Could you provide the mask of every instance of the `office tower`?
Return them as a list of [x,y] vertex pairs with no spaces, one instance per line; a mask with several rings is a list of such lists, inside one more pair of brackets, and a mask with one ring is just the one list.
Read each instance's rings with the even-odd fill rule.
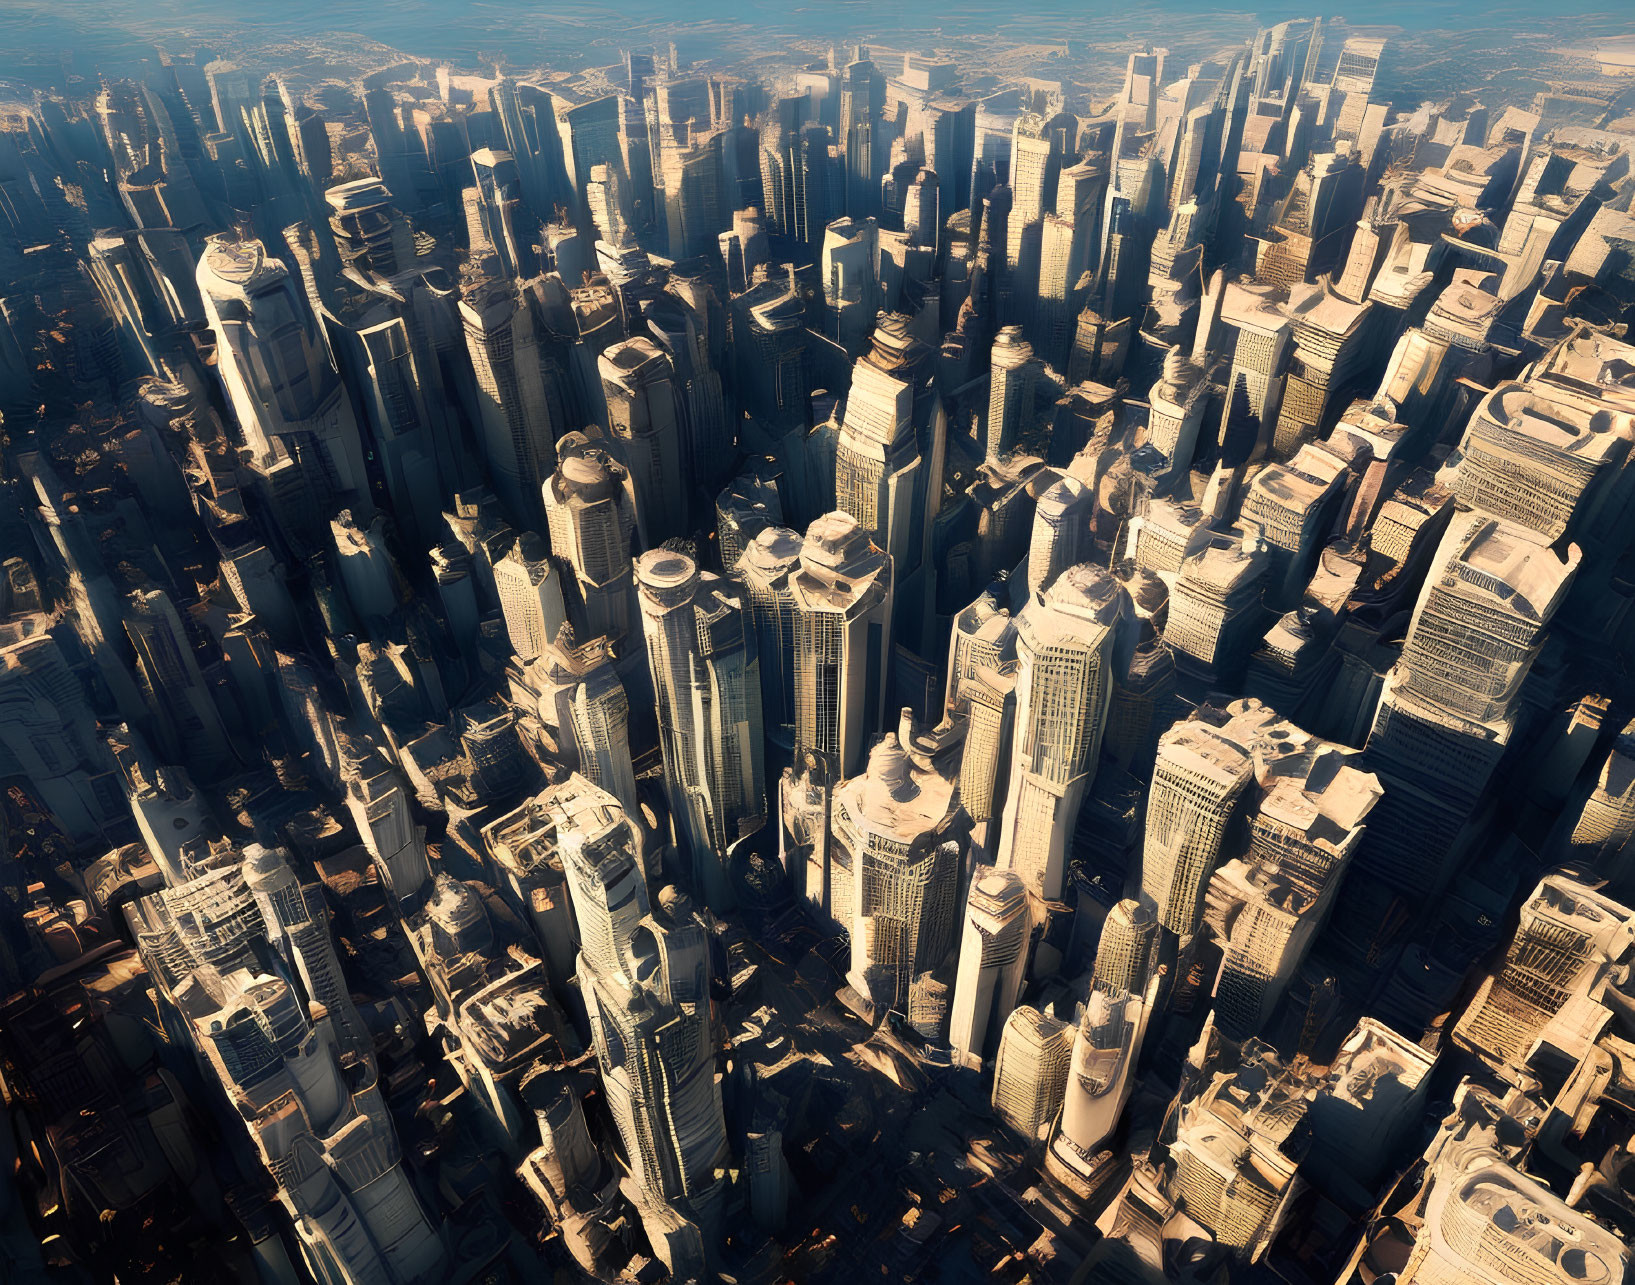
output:
[[392,194],[379,179],[367,178],[350,181],[328,188],[323,195],[331,211],[329,223],[343,267],[382,277],[391,277],[414,268],[418,257],[410,230],[394,206]]
[[1021,669],[1016,692],[1016,739],[996,865],[1016,871],[1032,896],[1048,903],[1061,897],[1069,839],[1085,794],[1094,779],[1113,681],[1113,657],[1130,625],[1131,604],[1121,585],[1106,572],[1090,563],[1064,571],[1049,588],[1033,597],[1016,620],[1016,650]]
[[[267,929],[284,936],[283,912],[298,929],[291,937],[305,944],[309,926],[294,917],[305,912],[299,887],[275,878],[268,890],[278,923],[267,925],[230,850],[225,865],[134,903],[132,925],[145,963],[166,1008],[174,1012],[206,1068],[216,1076],[242,1119],[292,1221],[307,1268],[316,1277],[406,1283],[429,1278],[443,1266],[445,1248],[402,1166],[399,1146],[373,1066],[339,1037],[335,1016],[322,1010],[315,1021],[295,986],[269,958]],[[320,971],[312,983],[330,990],[340,979]],[[325,950],[334,962],[326,931],[323,943],[311,942],[313,961]],[[269,875],[282,863],[271,857]]]
[[[1165,637],[1184,666],[1220,676],[1235,676],[1246,662],[1253,643],[1266,626],[1260,591],[1268,564],[1265,546],[1252,527],[1242,540],[1224,548],[1210,545],[1185,557],[1174,585]],[[1144,569],[1161,569],[1140,562]]]
[[784,279],[769,276],[733,298],[736,387],[745,413],[775,437],[809,425],[812,382],[808,361],[804,306],[792,266]]
[[1272,445],[1292,340],[1292,325],[1272,300],[1270,287],[1251,287],[1228,283],[1219,315],[1224,329],[1221,346],[1231,343],[1232,364],[1228,375],[1220,431],[1222,459],[1235,464],[1264,453]]
[[250,843],[243,850],[244,881],[258,907],[270,942],[279,952],[290,975],[297,977],[311,1002],[322,1006],[333,1025],[343,1052],[349,1052],[366,1064],[374,1059],[373,1041],[350,995],[331,936],[328,913],[318,889],[302,885],[291,865],[287,849]]
[[880,253],[879,228],[873,219],[840,218],[828,224],[823,233],[821,263],[827,332],[850,356],[859,356],[863,350],[880,308],[880,285],[877,274]]
[[1016,629],[1010,611],[1002,606],[994,590],[990,587],[954,617],[949,648],[947,695],[944,707],[952,714],[968,697],[967,686],[982,668],[999,669],[1015,659]]
[[574,951],[575,924],[563,855],[563,844],[575,834],[573,816],[590,801],[603,796],[583,777],[575,772],[482,828],[482,845],[496,876],[495,886],[528,923],[543,954],[552,988],[559,993],[572,985],[575,964]]
[[834,787],[831,803],[830,883],[833,914],[849,928],[852,946],[848,983],[878,1010],[906,1010],[910,985],[917,976],[941,965],[957,939],[959,893],[969,846],[969,819],[960,807],[957,793],[958,741],[915,726],[907,713],[897,733],[884,736],[870,752],[866,770]]
[[410,909],[417,905],[431,879],[424,827],[415,824],[405,782],[399,773],[377,752],[350,761],[345,775],[347,808],[366,849],[380,874],[381,881],[394,901]]
[[929,248],[934,252],[938,249],[941,224],[940,213],[940,193],[938,176],[932,168],[921,168],[909,185],[904,198],[903,227],[911,245]]
[[537,523],[540,512],[539,495],[555,460],[560,416],[553,418],[551,401],[545,383],[533,315],[525,298],[514,283],[490,279],[473,282],[463,293],[458,309],[476,380],[479,420],[479,444],[490,482],[512,521],[525,525]]
[[[565,183],[572,194],[570,200],[575,222],[584,225],[584,215],[588,214],[587,187],[597,164],[616,168],[627,178],[635,174],[638,167],[624,165],[621,144],[621,100],[615,94],[576,103],[552,93],[552,110]],[[645,157],[647,148],[644,136],[641,149]],[[547,213],[536,209],[535,214]],[[645,169],[651,174],[650,164]]]
[[556,571],[544,539],[534,532],[526,531],[518,536],[504,555],[493,566],[494,583],[512,647],[522,661],[533,660],[552,642],[568,620],[560,576]]
[[1052,1123],[1045,1158],[1045,1173],[1083,1201],[1100,1189],[1113,1167],[1114,1154],[1102,1149],[1115,1131],[1134,1084],[1135,1069],[1151,1012],[1143,995],[1103,987],[1098,980],[1092,987],[1074,1035],[1060,1114]]
[[1025,1004],[1014,1009],[1005,1022],[995,1062],[992,1103],[995,1115],[1029,1145],[1034,1142],[1056,1116],[1061,1107],[1068,1078],[1074,1039],[1074,1027]]
[[1373,305],[1366,301],[1355,304],[1337,293],[1325,278],[1317,286],[1293,285],[1285,310],[1292,323],[1293,349],[1271,449],[1278,458],[1288,458],[1304,443],[1321,437],[1339,397],[1349,395],[1363,375],[1371,352]]
[[1439,556],[1440,565],[1429,576],[1416,607],[1399,666],[1401,687],[1456,715],[1481,722],[1506,719],[1544,639],[1545,629],[1569,588],[1580,557],[1575,545],[1562,558],[1549,553],[1531,537],[1478,514],[1461,514],[1447,530]]
[[962,928],[948,1039],[957,1063],[978,1067],[997,1046],[999,1035],[1015,1006],[1025,980],[1029,929],[1025,887],[1013,871],[986,868],[972,879]]
[[125,804],[104,747],[97,739],[94,715],[62,650],[50,634],[42,633],[0,645],[0,773],[9,778],[21,777],[61,830],[78,843],[96,842],[106,827],[122,822]]
[[732,846],[760,828],[766,817],[762,740],[761,692],[754,626],[746,610],[744,591],[728,579],[701,571],[691,556],[657,549],[641,555],[635,562],[635,578],[658,714],[659,738],[673,818],[689,851],[696,884],[711,908],[726,908],[734,900],[726,858]]
[[1254,700],[1230,704],[1231,720],[1221,729],[1255,756],[1257,787],[1250,790],[1249,847],[1247,855],[1227,862],[1215,871],[1205,895],[1207,921],[1216,934],[1224,958],[1215,988],[1215,1020],[1221,1031],[1232,1039],[1246,1039],[1264,1029],[1331,910],[1336,891],[1382,791],[1377,778],[1359,769],[1356,752],[1315,739]]
[[1537,534],[1541,542],[1554,542],[1574,528],[1575,520],[1599,488],[1597,483],[1619,466],[1628,445],[1588,408],[1552,398],[1543,389],[1512,381],[1489,392],[1471,417],[1457,451],[1449,460],[1441,477],[1463,504]]
[[577,644],[572,628],[565,626],[528,667],[520,699],[513,679],[513,698],[518,705],[531,704],[536,712],[547,755],[614,796],[629,815],[640,815],[629,737],[629,699],[615,667],[609,638],[600,635]]
[[1141,893],[1154,906],[1159,925],[1183,940],[1191,937],[1199,926],[1210,877],[1220,857],[1227,826],[1241,795],[1255,777],[1250,752],[1226,730],[1195,716],[1174,726],[1160,737],[1148,803],[1141,873]]
[[543,490],[551,553],[562,569],[567,610],[578,635],[586,639],[604,636],[616,644],[630,632],[633,589],[630,562],[636,523],[626,469],[582,434],[570,433],[559,444],[557,467]]
[[799,570],[802,539],[797,533],[783,526],[767,526],[748,544],[731,571],[744,588],[746,611],[756,639],[755,649],[761,684],[761,710],[764,733],[784,756],[793,749],[796,719],[796,632],[794,599],[790,579]]
[[727,271],[727,287],[730,295],[736,295],[749,290],[754,283],[757,269],[768,263],[768,239],[762,210],[753,206],[733,212],[731,228],[719,235],[719,249]]
[[683,458],[683,443],[673,364],[653,340],[639,337],[610,346],[598,361],[611,426],[613,447],[625,469],[634,501],[636,523],[643,545],[650,549],[687,531],[687,512],[690,493],[688,461]]
[[853,218],[866,218],[880,214],[880,161],[884,153],[878,135],[884,98],[884,78],[877,72],[875,63],[864,57],[847,64],[840,74],[839,126],[837,135],[845,155],[845,212]]
[[993,342],[988,412],[982,443],[984,454],[990,458],[1011,452],[1021,433],[1031,426],[1035,388],[1039,378],[1039,368],[1033,357],[1033,347],[1024,339],[1020,326],[1004,326]]
[[1431,1086],[1430,1074],[1436,1064],[1436,1053],[1410,1041],[1375,1019],[1363,1016],[1343,1042],[1330,1067],[1327,1083],[1313,1099],[1308,1115],[1312,1133],[1312,1147],[1300,1165],[1306,1177],[1324,1190],[1373,1190],[1409,1133],[1417,1130]]
[[1265,544],[1266,566],[1262,581],[1263,604],[1273,611],[1289,611],[1299,603],[1310,580],[1315,560],[1335,521],[1336,510],[1350,476],[1348,461],[1331,450],[1326,442],[1302,444],[1286,464],[1272,464],[1257,472],[1249,485],[1241,506],[1241,519],[1258,525]]
[[708,947],[702,927],[679,895],[669,894],[651,909],[635,830],[614,798],[587,783],[562,800],[556,820],[559,845],[579,931],[580,955],[578,966],[608,1106],[624,1144],[643,1217],[666,1225],[665,1210],[696,1227],[692,1235],[655,1237],[661,1256],[691,1242],[690,1261],[668,1261],[672,1276],[702,1275],[703,1259],[720,1235],[727,1145],[711,1024]]
[[1162,478],[1184,477],[1192,462],[1199,430],[1208,404],[1208,385],[1199,366],[1187,358],[1178,345],[1166,353],[1161,375],[1149,392],[1148,441],[1166,460]]
[[353,613],[372,630],[382,625],[398,610],[400,577],[386,545],[385,518],[380,514],[361,527],[350,510],[343,510],[330,521],[331,533],[336,552],[335,565]]
[[318,326],[302,304],[283,262],[268,257],[260,241],[211,238],[199,262],[197,281],[216,346],[217,368],[253,471],[285,529],[313,548],[319,526],[336,503],[349,502],[361,516],[369,515],[369,493],[359,432],[345,388],[333,370]]
[[1627,908],[1564,874],[1545,875],[1521,909],[1519,922],[1500,968],[1485,979],[1451,1033],[1457,1046],[1481,1058],[1499,1076],[1514,1083],[1525,1080],[1538,1041],[1550,1038],[1560,1015],[1567,1019],[1554,1041],[1585,1038],[1574,1030],[1572,1008],[1591,1009],[1629,954],[1635,935],[1635,915]]
[[1027,588],[1030,597],[1043,593],[1067,569],[1087,560],[1091,552],[1091,523],[1094,507],[1094,496],[1081,480],[1067,473],[1062,473],[1042,491],[1036,502],[1032,532],[1027,555]]
[[794,616],[795,660],[795,749],[819,755],[833,782],[862,770],[865,737],[879,726],[883,707],[892,595],[892,562],[851,515],[836,511],[812,522],[802,544],[798,567],[789,577]]
[[1204,1086],[1202,1092],[1179,1106],[1174,1140],[1169,1147],[1173,1171],[1168,1184],[1169,1194],[1183,1205],[1187,1215],[1207,1230],[1241,1262],[1258,1262],[1291,1213],[1291,1204],[1302,1188],[1297,1165],[1309,1104],[1306,1087],[1280,1063],[1268,1046],[1249,1041],[1234,1059],[1231,1048],[1221,1048],[1221,1036],[1208,1026],[1192,1057],[1205,1049],[1204,1074],[1197,1074],[1193,1082]]
[[169,596],[162,589],[138,590],[130,594],[123,627],[136,654],[136,675],[167,758],[184,759],[197,767],[221,771],[237,761],[211,689],[206,681],[183,622]]
[[1112,994],[1123,991],[1136,996],[1144,993],[1154,964],[1158,930],[1158,922],[1153,908],[1142,901],[1128,898],[1119,901],[1108,912],[1102,926],[1093,969],[1093,988]]
[[912,416],[913,390],[910,383],[865,356],[856,362],[836,448],[835,471],[835,507],[850,515],[875,543],[889,555],[900,577],[919,564],[924,516],[916,504],[922,468]]
[[720,367],[726,362],[727,315],[699,261],[673,267],[667,288],[645,311],[647,330],[661,343],[674,365],[674,389],[681,416],[683,467],[693,486],[712,492],[729,474],[737,438],[729,411]]

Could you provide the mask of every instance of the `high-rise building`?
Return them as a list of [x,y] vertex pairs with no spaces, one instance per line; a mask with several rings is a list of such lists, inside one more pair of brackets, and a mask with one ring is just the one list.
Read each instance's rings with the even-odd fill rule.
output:
[[799,566],[789,577],[794,616],[796,724],[796,750],[818,754],[835,781],[862,770],[865,737],[880,725],[888,660],[892,562],[851,515],[838,511],[818,519],[809,527],[801,548]]
[[488,279],[475,282],[464,292],[459,307],[466,343],[475,373],[479,416],[479,443],[490,481],[513,523],[536,525],[541,514],[540,495],[556,459],[557,435],[562,426],[560,412],[553,416],[552,401],[545,382],[533,314],[526,299],[513,282]]
[[656,1218],[662,1228],[671,1215],[694,1225],[694,1232],[683,1237],[653,1236],[657,1252],[674,1254],[676,1244],[691,1245],[689,1260],[666,1263],[673,1276],[703,1275],[705,1258],[721,1235],[727,1146],[720,1087],[716,1080],[709,982],[709,951],[703,929],[680,897],[670,896],[659,909],[650,906],[636,831],[612,796],[586,783],[560,795],[554,820],[580,938],[579,970],[607,1103],[625,1146],[644,1221]]
[[996,1052],[1000,1033],[1020,995],[1026,974],[1028,937],[1032,926],[1026,905],[1026,891],[1019,877],[1010,870],[986,869],[972,878],[963,923],[948,1038],[956,1060],[968,1065],[979,1065],[992,1052]]
[[1060,1115],[1053,1121],[1045,1157],[1045,1173],[1082,1200],[1092,1196],[1107,1179],[1115,1156],[1103,1148],[1115,1130],[1134,1085],[1135,1070],[1150,1015],[1148,1003],[1142,996],[1119,989],[1103,989],[1098,982],[1090,992],[1074,1036]]
[[197,281],[208,322],[216,339],[217,367],[252,468],[271,499],[280,524],[314,548],[319,525],[337,503],[348,503],[364,517],[371,509],[360,434],[346,390],[333,369],[320,328],[304,306],[283,262],[269,257],[260,241],[215,237],[208,243],[199,263]]
[[916,506],[922,467],[912,417],[912,385],[864,357],[857,359],[836,448],[835,473],[835,500],[837,508],[849,514],[877,545],[891,557],[899,576],[918,563],[923,535],[923,515]]
[[1016,445],[1019,434],[1031,424],[1035,389],[1040,373],[1031,348],[1018,325],[1002,327],[994,341],[991,362],[992,368],[987,418],[982,444],[985,455],[990,458],[1007,453]]
[[534,660],[554,639],[568,619],[560,579],[544,539],[535,532],[525,531],[519,535],[506,553],[492,565],[494,581],[512,647],[522,661]]
[[1452,1031],[1455,1044],[1480,1058],[1505,1080],[1526,1082],[1528,1061],[1537,1042],[1567,1006],[1596,998],[1607,983],[1609,972],[1628,958],[1635,935],[1635,912],[1564,874],[1545,875],[1521,908],[1519,923],[1499,969],[1487,977]]
[[1133,995],[1144,993],[1154,965],[1158,924],[1153,908],[1139,900],[1127,898],[1119,901],[1109,910],[1101,928],[1093,970],[1093,988],[1110,993],[1125,991]]
[[1005,1022],[995,1063],[992,1104],[995,1116],[1031,1145],[1061,1109],[1068,1078],[1074,1040],[1074,1027],[1025,1004],[1014,1009]]
[[605,636],[616,644],[632,629],[633,587],[630,564],[636,523],[626,469],[583,434],[570,433],[560,442],[556,469],[544,487],[544,505],[552,554],[563,571],[564,598],[577,635],[586,640]]
[[917,976],[941,965],[954,945],[958,931],[959,893],[968,851],[969,820],[960,807],[957,792],[958,742],[931,729],[918,729],[906,714],[898,733],[882,737],[870,752],[866,771],[835,786],[831,804],[830,884],[834,916],[849,927],[853,951],[848,983],[878,1009],[906,1010],[910,986]]
[[660,744],[673,817],[690,853],[696,885],[712,908],[725,908],[733,901],[727,855],[732,846],[760,828],[766,816],[762,739],[761,690],[755,631],[740,588],[729,579],[700,571],[693,559],[680,552],[655,549],[636,559],[635,576],[658,715]]
[[1016,698],[1016,739],[996,864],[1017,872],[1032,896],[1049,902],[1060,898],[1066,866],[1068,840],[1095,772],[1113,683],[1113,656],[1133,612],[1127,595],[1114,577],[1090,563],[1068,569],[1026,605],[1016,622],[1016,646],[1020,667]]
[[1198,930],[1210,877],[1219,859],[1228,824],[1241,795],[1254,779],[1253,764],[1249,751],[1225,730],[1195,716],[1174,726],[1160,738],[1147,811],[1141,875],[1141,894],[1155,906],[1159,925],[1180,938],[1189,938]]
[[600,356],[599,364],[612,434],[613,449],[624,466],[634,500],[636,524],[644,546],[652,550],[667,539],[685,535],[691,487],[685,460],[673,363],[651,339],[639,337],[613,345]]
[[793,747],[796,721],[796,634],[794,601],[791,578],[799,570],[802,539],[797,533],[783,526],[767,526],[748,544],[732,570],[745,590],[746,606],[756,638],[757,660],[761,683],[761,711],[764,733],[786,756]]

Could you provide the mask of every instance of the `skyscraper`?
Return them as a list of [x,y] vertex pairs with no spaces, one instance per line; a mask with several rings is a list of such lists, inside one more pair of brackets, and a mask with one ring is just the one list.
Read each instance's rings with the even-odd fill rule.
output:
[[512,521],[526,525],[537,522],[541,512],[539,496],[555,462],[561,415],[554,416],[544,378],[533,317],[528,303],[513,282],[488,279],[475,282],[464,291],[459,310],[476,381],[479,415],[479,440],[489,479]]
[[1060,897],[1066,865],[1068,838],[1095,772],[1113,683],[1112,659],[1133,614],[1127,594],[1113,577],[1090,563],[1070,568],[1030,601],[1015,622],[1020,673],[1017,689],[1016,742],[996,864],[1017,872],[1033,897],[1050,902]]
[[658,712],[659,734],[672,813],[691,855],[696,883],[711,908],[726,908],[733,901],[726,854],[733,845],[761,827],[766,815],[762,741],[761,692],[755,630],[746,609],[743,591],[730,580],[700,571],[693,559],[679,552],[656,550],[643,554],[635,563],[636,584]]
[[349,399],[331,364],[318,326],[304,306],[282,261],[268,257],[261,241],[213,237],[199,261],[197,281],[217,347],[217,368],[253,469],[292,535],[304,537],[308,549],[316,545],[316,533],[332,507],[347,502],[364,517],[371,510],[361,442]]
[[[692,1245],[688,1260],[666,1263],[674,1276],[702,1275],[705,1259],[720,1236],[727,1142],[711,1032],[708,950],[703,930],[676,898],[660,909],[651,909],[635,830],[613,797],[586,783],[561,797],[555,825],[580,937],[579,972],[609,1108],[624,1143],[644,1220],[657,1219],[661,1228],[671,1214],[696,1227],[680,1243]],[[660,1252],[677,1243],[662,1235],[653,1237]]]
[[795,635],[796,749],[819,754],[835,782],[862,769],[865,736],[880,725],[889,647],[889,627],[892,591],[890,559],[851,515],[837,511],[812,522],[801,548],[799,568],[790,575]]
[[959,892],[968,847],[969,821],[958,804],[956,771],[959,745],[929,729],[918,729],[907,715],[896,734],[882,737],[870,752],[866,771],[834,787],[831,809],[830,881],[835,916],[848,926],[853,946],[848,982],[879,1009],[906,1009],[911,981],[942,963],[956,940]]
[[612,448],[624,466],[634,503],[636,525],[645,548],[655,549],[665,540],[686,534],[692,475],[682,450],[684,446],[673,363],[651,339],[639,337],[609,347],[598,360],[612,435]]
[[1026,903],[1026,891],[1018,875],[1009,870],[987,869],[973,876],[965,909],[948,1039],[956,1059],[967,1065],[980,1065],[991,1049],[996,1052],[999,1034],[1019,998],[1026,975],[1028,938],[1031,926]]
[[991,379],[987,418],[982,445],[986,456],[993,457],[1009,452],[1016,444],[1020,432],[1031,424],[1035,388],[1039,375],[1031,345],[1025,340],[1020,326],[1004,326],[993,343]]
[[1227,825],[1241,795],[1254,778],[1251,754],[1225,731],[1196,716],[1174,726],[1160,738],[1148,805],[1141,873],[1141,893],[1154,904],[1160,925],[1180,938],[1189,938],[1198,928],[1210,876],[1220,856]]
[[992,1099],[994,1114],[1028,1144],[1034,1143],[1060,1110],[1068,1078],[1074,1039],[1073,1027],[1026,1004],[1013,1010],[1005,1022],[995,1063]]
[[630,561],[636,524],[626,470],[586,436],[573,432],[561,441],[555,471],[544,487],[544,506],[552,555],[563,569],[566,604],[577,634],[586,639],[604,636],[616,643],[627,635],[632,625],[633,595]]

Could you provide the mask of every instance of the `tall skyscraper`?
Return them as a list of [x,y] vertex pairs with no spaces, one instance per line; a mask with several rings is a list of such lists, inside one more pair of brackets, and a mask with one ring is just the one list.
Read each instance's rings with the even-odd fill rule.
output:
[[795,635],[796,748],[819,755],[834,781],[862,770],[865,736],[880,725],[889,652],[889,627],[892,591],[890,559],[851,515],[838,511],[818,519],[809,527],[801,548],[799,568],[790,575]]
[[973,876],[965,908],[948,1039],[956,1059],[968,1066],[979,1065],[998,1045],[999,1034],[1018,1001],[1026,975],[1028,938],[1031,928],[1023,882],[1013,871],[988,868]]
[[493,567],[494,582],[513,649],[522,661],[534,660],[553,641],[568,619],[559,576],[544,539],[534,532],[522,532]]
[[1006,326],[1001,329],[993,344],[991,379],[987,418],[982,445],[986,456],[991,458],[1008,452],[1014,447],[1021,431],[1030,425],[1033,408],[1034,392],[1039,374],[1032,347],[1025,339],[1019,326]]
[[665,540],[686,534],[691,487],[690,461],[686,461],[673,363],[651,339],[639,337],[609,347],[598,360],[612,435],[612,448],[625,468],[633,500],[637,527],[644,547],[654,550]]
[[957,939],[959,891],[968,849],[969,820],[959,806],[957,792],[958,742],[941,738],[932,729],[917,729],[907,715],[897,733],[883,737],[870,752],[866,771],[834,787],[831,809],[830,883],[835,917],[848,925],[853,948],[848,982],[877,1008],[906,1010],[911,982],[919,975],[941,965]]
[[537,523],[541,512],[539,496],[555,462],[562,417],[554,415],[541,364],[533,315],[525,298],[513,282],[488,279],[472,283],[460,301],[460,316],[476,380],[479,416],[479,443],[490,481],[512,521],[525,525]]
[[1052,1123],[1045,1159],[1045,1172],[1081,1199],[1090,1199],[1107,1179],[1115,1157],[1104,1148],[1116,1128],[1134,1085],[1135,1069],[1151,1013],[1145,997],[1118,989],[1103,989],[1099,984],[1091,990],[1073,1038],[1060,1115]]
[[1073,1027],[1026,1004],[1013,1010],[1005,1022],[995,1063],[992,1099],[994,1114],[1030,1146],[1056,1116],[1061,1107],[1069,1073],[1074,1037]]
[[1225,731],[1196,716],[1174,726],[1160,738],[1147,812],[1141,873],[1141,894],[1155,905],[1159,925],[1180,938],[1190,938],[1201,921],[1204,895],[1221,850],[1229,821],[1241,795],[1253,780],[1253,764],[1248,750]]
[[671,1214],[693,1225],[683,1237],[653,1236],[656,1251],[674,1256],[665,1266],[678,1278],[700,1275],[723,1230],[727,1143],[720,1088],[715,1079],[708,948],[702,928],[674,897],[661,909],[651,909],[635,830],[614,798],[588,784],[561,799],[555,824],[580,938],[579,971],[607,1102],[625,1146],[642,1216],[663,1226]]
[[197,282],[217,348],[217,368],[253,470],[288,532],[315,548],[320,527],[333,507],[345,502],[365,517],[371,509],[362,446],[350,399],[332,367],[319,327],[303,304],[283,262],[268,256],[261,242],[221,236],[210,240],[199,262]]
[[1113,682],[1113,656],[1133,614],[1128,597],[1115,578],[1090,563],[1068,569],[1024,608],[1016,622],[1020,675],[1017,686],[1016,743],[996,863],[1019,874],[1032,897],[1051,902],[1061,897],[1069,838],[1085,794],[1094,778]]
[[660,743],[673,816],[690,853],[696,884],[712,908],[726,908],[734,900],[726,856],[732,846],[760,828],[766,816],[762,739],[761,693],[756,634],[740,588],[728,579],[700,571],[693,559],[679,552],[656,550],[640,555],[634,569],[658,714]]
[[586,639],[606,637],[616,643],[627,636],[632,626],[633,588],[630,563],[636,524],[627,471],[604,450],[582,434],[572,433],[561,441],[555,471],[544,486],[544,505],[552,555],[561,567],[568,611],[577,634]]

